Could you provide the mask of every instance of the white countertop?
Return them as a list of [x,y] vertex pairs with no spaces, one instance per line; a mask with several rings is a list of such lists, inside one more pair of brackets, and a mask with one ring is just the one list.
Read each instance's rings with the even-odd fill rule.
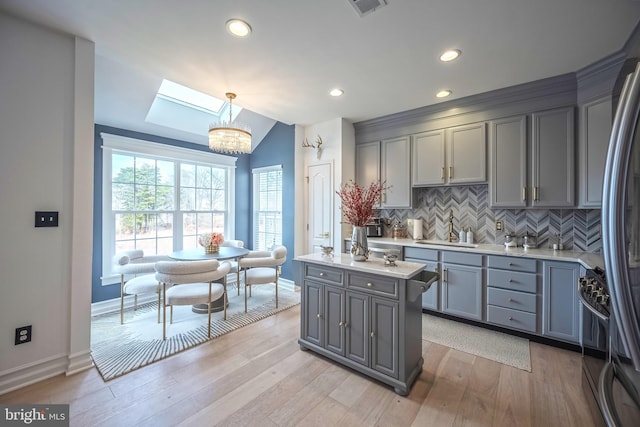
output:
[[534,249],[525,249],[521,247],[514,247],[508,248],[503,245],[489,244],[478,244],[478,248],[473,248],[458,246],[448,246],[417,243],[412,239],[376,238],[368,238],[368,242],[373,243],[379,243],[396,245],[408,247],[424,248],[441,250],[456,251],[494,255],[498,255],[515,256],[559,261],[578,262],[586,268],[591,269],[597,266],[604,268],[604,261],[602,255],[597,253],[582,252],[566,250],[558,250],[538,248]]
[[350,255],[344,254],[335,254],[332,256],[326,256],[320,253],[313,253],[295,257],[295,260],[318,264],[355,271],[367,273],[372,273],[386,276],[404,279],[410,279],[425,268],[425,264],[413,262],[400,261],[396,261],[397,266],[386,266],[383,258],[370,258],[366,261],[353,261]]

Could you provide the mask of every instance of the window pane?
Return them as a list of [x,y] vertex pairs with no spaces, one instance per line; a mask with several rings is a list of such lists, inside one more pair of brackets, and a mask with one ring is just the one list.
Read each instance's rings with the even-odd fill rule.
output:
[[113,154],[112,157],[112,182],[123,183],[134,183],[134,176],[133,172],[134,168],[134,157],[129,155]]
[[182,163],[180,169],[181,172],[180,177],[180,183],[183,188],[187,186],[191,187],[195,187],[195,165],[191,164]]
[[180,209],[184,211],[188,211],[195,210],[196,190],[195,188],[187,188],[181,187],[180,192]]
[[158,214],[157,217],[157,233],[158,237],[172,237],[174,232],[173,227],[173,214]]
[[211,210],[212,203],[211,198],[211,189],[202,189],[198,188],[196,194],[196,210]]
[[134,205],[134,184],[112,184],[112,210],[129,210],[133,209]]
[[135,214],[115,214],[115,241],[134,240],[134,234]]
[[197,165],[196,170],[196,180],[198,188],[211,188],[211,168],[206,166]]
[[136,184],[155,184],[156,180],[156,169],[154,160],[136,157],[135,164],[135,180]]
[[157,160],[157,170],[156,185],[164,185],[173,186],[175,182],[175,169],[174,162],[169,161],[165,161]]
[[135,210],[155,210],[155,187],[150,185],[144,184],[135,184]]
[[226,195],[224,190],[214,190],[213,192],[212,209],[215,210],[220,211],[225,210],[226,202]]
[[174,186],[169,186],[163,185],[156,188],[156,209],[161,210],[173,210],[174,206]]
[[215,231],[213,230],[212,213],[197,213],[197,233],[198,235],[203,233]]

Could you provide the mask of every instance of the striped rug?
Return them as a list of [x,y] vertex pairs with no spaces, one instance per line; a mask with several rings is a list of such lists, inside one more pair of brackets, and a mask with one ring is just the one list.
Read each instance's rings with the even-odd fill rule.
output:
[[[121,326],[119,312],[105,314],[92,317],[91,341],[92,357],[97,368],[103,379],[107,381],[182,351],[186,350],[209,340],[207,336],[206,314],[193,313],[190,306],[174,306],[173,323],[169,323],[167,316],[167,339],[162,341],[162,323],[157,324],[157,302],[140,305],[137,310],[130,309],[125,311],[125,323]],[[227,311],[227,321],[223,320],[223,312],[212,313],[211,335],[212,339],[290,308],[300,303],[300,293],[283,287],[279,287],[279,307],[275,309],[275,296],[273,286],[255,286],[248,303],[248,312],[244,314],[244,293],[238,296],[234,288],[229,291],[229,305]]]

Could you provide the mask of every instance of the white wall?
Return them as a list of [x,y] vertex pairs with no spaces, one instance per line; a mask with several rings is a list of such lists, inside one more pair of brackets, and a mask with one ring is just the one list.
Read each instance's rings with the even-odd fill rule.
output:
[[[307,210],[308,202],[308,197],[306,181],[307,170],[310,165],[326,163],[332,164],[334,191],[339,187],[340,183],[355,178],[355,131],[353,125],[345,119],[337,118],[328,121],[296,129],[296,165],[303,165],[296,174],[296,183],[304,183],[304,187],[296,189],[296,197],[301,196],[300,201],[296,208],[303,215],[296,215],[296,219],[301,218],[300,223],[296,223],[296,230],[300,230],[296,235],[296,241],[301,243],[295,247],[300,247],[300,254],[306,253],[308,245],[308,234],[306,228],[308,214]],[[334,203],[333,210],[333,245],[339,253],[342,246],[344,227],[341,223],[341,212],[336,194],[333,199]],[[315,142],[319,134],[322,139],[322,153],[318,160],[318,150],[313,148],[301,148],[305,137],[310,144]],[[347,226],[349,234],[351,228]]]
[[[0,293],[0,394],[46,377],[65,372],[74,372],[90,366],[90,315],[93,155],[93,101],[94,47],[93,43],[42,28],[0,13],[0,219]],[[36,210],[59,211],[59,228],[34,228],[34,214]],[[14,346],[15,327],[33,325],[33,342]]]

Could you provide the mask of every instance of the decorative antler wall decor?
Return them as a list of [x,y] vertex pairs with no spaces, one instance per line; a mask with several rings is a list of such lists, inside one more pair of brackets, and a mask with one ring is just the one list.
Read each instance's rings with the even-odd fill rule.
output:
[[310,144],[305,136],[305,138],[303,142],[302,147],[307,148],[313,148],[317,149],[317,159],[321,159],[322,150],[321,146],[323,142],[321,137],[318,133],[318,135],[314,143]]

